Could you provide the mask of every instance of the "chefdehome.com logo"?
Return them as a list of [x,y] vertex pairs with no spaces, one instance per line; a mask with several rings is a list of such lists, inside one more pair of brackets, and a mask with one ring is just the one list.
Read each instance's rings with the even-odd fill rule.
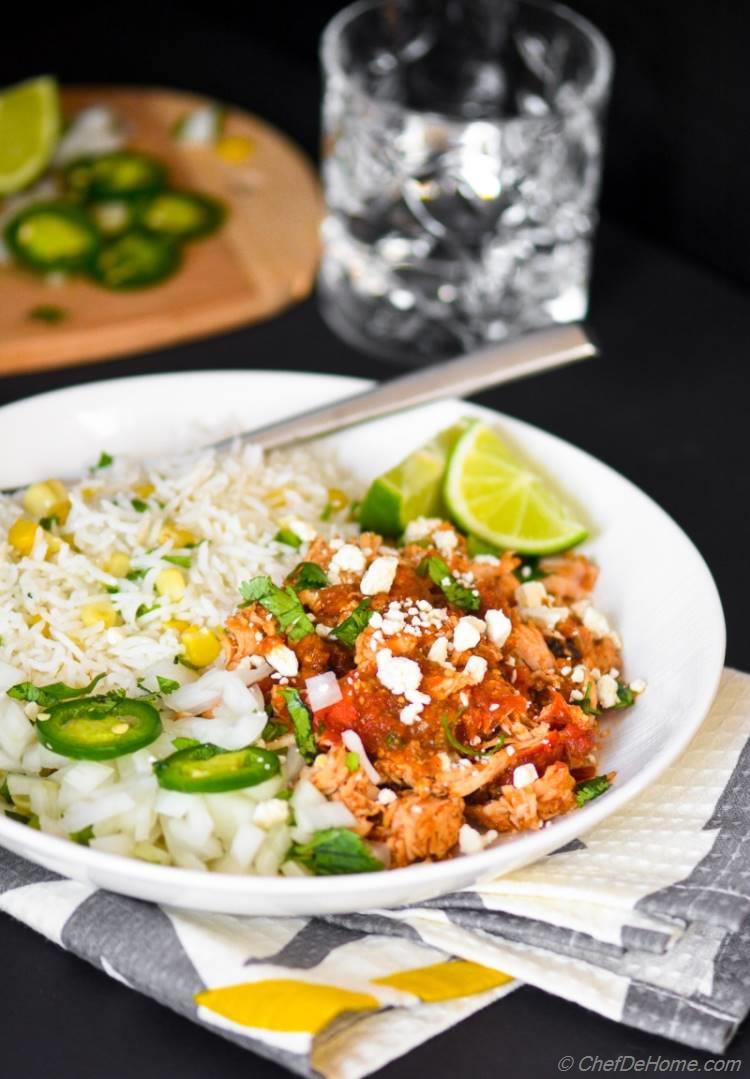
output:
[[584,1055],[579,1058],[569,1055],[562,1056],[557,1063],[557,1070],[562,1073],[569,1073],[575,1071],[579,1073],[659,1073],[663,1074],[706,1073],[739,1073],[742,1065],[741,1059],[737,1058],[730,1059],[718,1057],[701,1060],[694,1058],[681,1058],[653,1055],[646,1057],[637,1057],[631,1054],[622,1054],[615,1057],[608,1058],[597,1055]]

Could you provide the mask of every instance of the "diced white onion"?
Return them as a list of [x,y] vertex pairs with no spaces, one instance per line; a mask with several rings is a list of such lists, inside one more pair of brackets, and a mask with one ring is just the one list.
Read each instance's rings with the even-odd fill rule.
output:
[[360,764],[363,770],[373,784],[378,785],[381,781],[381,777],[369,759],[364,746],[360,737],[354,730],[347,730],[342,733],[342,741],[346,748],[358,755]]
[[233,750],[244,748],[254,742],[260,735],[267,722],[266,713],[253,713],[248,715],[229,718],[219,717],[211,719],[197,718],[185,718],[177,721],[176,730],[179,736],[194,738],[200,742],[214,744],[224,749]]
[[342,700],[343,696],[338,682],[335,673],[331,671],[327,671],[321,674],[312,677],[305,680],[310,707],[314,713],[324,709]]

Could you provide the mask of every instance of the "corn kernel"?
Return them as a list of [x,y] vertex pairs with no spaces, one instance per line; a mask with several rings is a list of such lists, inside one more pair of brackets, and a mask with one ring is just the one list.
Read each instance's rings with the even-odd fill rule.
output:
[[184,649],[184,658],[195,667],[204,667],[213,662],[221,652],[221,645],[213,632],[207,628],[191,627],[182,633],[181,638]]
[[164,622],[164,627],[179,633],[191,628],[189,623],[183,620],[177,619],[170,619]]
[[37,523],[27,518],[18,518],[10,528],[8,534],[8,540],[11,545],[21,555],[30,555],[34,545],[39,527]]
[[231,136],[225,136],[218,141],[216,145],[216,152],[223,160],[229,163],[236,164],[244,162],[250,157],[254,150],[254,145],[252,141],[244,136],[235,135]]
[[104,602],[88,604],[81,609],[81,620],[86,627],[90,627],[102,623],[106,629],[118,624],[119,620],[119,616],[110,602]]
[[172,602],[178,602],[183,598],[185,591],[185,580],[181,571],[177,568],[168,568],[161,571],[156,578],[155,583],[155,589],[158,594],[165,597]]
[[47,546],[47,554],[53,554],[58,553],[62,545],[60,539],[45,530],[44,536]]
[[338,488],[333,487],[328,489],[328,503],[333,511],[338,511],[344,508],[348,503],[348,497],[344,491]]
[[154,485],[149,483],[138,484],[133,485],[132,489],[135,495],[140,498],[145,499],[149,498],[154,493],[155,489]]
[[183,548],[196,543],[196,536],[190,531],[177,525],[171,521],[167,521],[161,530],[159,538],[160,544],[171,542],[175,548]]
[[123,552],[114,552],[103,564],[103,569],[107,572],[116,577],[125,577],[130,570],[131,565],[129,556]]
[[51,515],[53,508],[57,502],[67,502],[67,492],[64,486],[58,481],[49,479],[49,481],[33,483],[25,491],[22,500],[23,507],[31,516],[42,517]]
[[92,487],[83,487],[80,492],[83,499],[88,500],[92,499],[97,493],[97,489]]

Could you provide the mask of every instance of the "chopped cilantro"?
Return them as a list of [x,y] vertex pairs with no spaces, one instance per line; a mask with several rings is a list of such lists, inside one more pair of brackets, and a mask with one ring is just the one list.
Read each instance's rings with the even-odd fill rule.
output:
[[261,734],[261,738],[267,742],[274,741],[288,732],[288,728],[284,724],[271,720],[269,720],[265,726]]
[[78,831],[69,834],[69,838],[74,842],[84,846],[88,846],[92,838],[94,838],[94,833],[93,826],[90,825]]
[[191,568],[192,560],[190,556],[169,554],[171,555],[164,555],[163,560],[170,563],[187,569]]
[[576,784],[575,793],[576,802],[582,807],[585,803],[598,797],[611,787],[610,781],[607,775],[600,775]]
[[345,759],[345,763],[348,771],[353,772],[357,771],[360,765],[360,759],[358,753],[350,751],[346,753]]
[[358,636],[367,626],[372,616],[371,603],[370,598],[363,599],[347,618],[331,630],[330,636],[337,639],[346,646],[353,648]]
[[148,571],[144,568],[137,568],[129,571],[126,576],[126,579],[130,581],[137,581],[143,579],[146,575]]
[[96,470],[104,469],[109,467],[114,463],[114,458],[108,453],[102,450],[98,461],[94,468]]
[[522,560],[521,564],[513,571],[518,580],[524,583],[542,579],[548,575],[539,568],[539,556],[527,556]]
[[46,531],[51,531],[54,526],[60,524],[58,515],[49,515],[51,516],[42,517],[39,522],[40,526]]
[[18,700],[37,703],[43,708],[48,707],[64,700],[81,698],[90,695],[98,683],[106,676],[102,673],[98,675],[85,687],[72,687],[60,682],[41,687],[34,686],[31,682],[22,682],[11,687],[7,692],[9,697]]
[[299,751],[308,762],[312,761],[317,754],[317,748],[313,734],[311,714],[302,699],[298,690],[291,687],[285,687],[280,690],[281,696],[285,702],[294,726],[295,736]]
[[620,710],[630,707],[635,704],[636,695],[628,685],[618,681],[617,698],[617,702],[614,707]]
[[180,684],[178,681],[158,675],[156,677],[160,693],[163,695],[168,695],[174,692],[180,688]]
[[297,549],[302,545],[302,539],[290,529],[286,528],[280,528],[273,538],[275,542]]
[[159,603],[149,605],[145,604],[140,604],[135,613],[136,618],[140,618],[158,609],[160,605]]
[[0,787],[0,798],[5,802],[11,806],[13,802],[10,792],[6,777]]
[[329,875],[366,872],[382,870],[384,866],[372,853],[360,836],[346,828],[330,828],[315,833],[309,842],[302,844],[294,843],[288,857],[312,870],[317,875]]
[[40,824],[38,816],[34,814],[27,815],[20,812],[9,810],[5,810],[5,816],[17,822],[37,830],[40,830]]
[[295,591],[299,592],[308,589],[319,589],[329,587],[330,581],[321,567],[314,562],[301,562],[294,569],[290,575],[290,582]]
[[325,506],[322,512],[320,517],[321,521],[328,522],[331,518],[334,512],[335,508],[333,504],[329,501]]
[[586,690],[583,698],[578,703],[578,705],[586,714],[595,716],[600,714],[601,710],[593,707],[590,701],[591,683],[587,683]]
[[35,321],[43,322],[49,324],[55,324],[61,321],[67,317],[67,312],[64,308],[54,305],[42,304],[32,308],[28,313],[28,318]]
[[148,503],[143,500],[138,498],[131,499],[131,505],[134,510],[139,513],[143,513],[149,510]]
[[442,591],[449,603],[463,610],[478,610],[480,606],[480,597],[475,591],[458,581],[452,574],[446,562],[438,556],[431,556],[422,559],[417,568],[417,572],[422,576],[429,576],[430,580]]
[[314,632],[314,627],[293,588],[288,586],[282,589],[275,585],[268,576],[259,576],[241,583],[239,591],[247,603],[258,602],[277,619],[280,628],[293,643]]

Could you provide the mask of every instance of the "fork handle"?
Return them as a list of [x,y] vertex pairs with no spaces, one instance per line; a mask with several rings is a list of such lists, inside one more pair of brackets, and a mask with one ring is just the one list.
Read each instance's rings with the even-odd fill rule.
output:
[[[596,355],[598,351],[581,324],[569,324],[532,332],[508,342],[480,350],[462,357],[403,375],[363,392],[256,429],[239,436],[241,442],[250,441],[268,450],[301,442],[369,420],[442,398],[470,395],[484,389]],[[237,442],[236,436],[217,443],[217,448],[223,448]]]

